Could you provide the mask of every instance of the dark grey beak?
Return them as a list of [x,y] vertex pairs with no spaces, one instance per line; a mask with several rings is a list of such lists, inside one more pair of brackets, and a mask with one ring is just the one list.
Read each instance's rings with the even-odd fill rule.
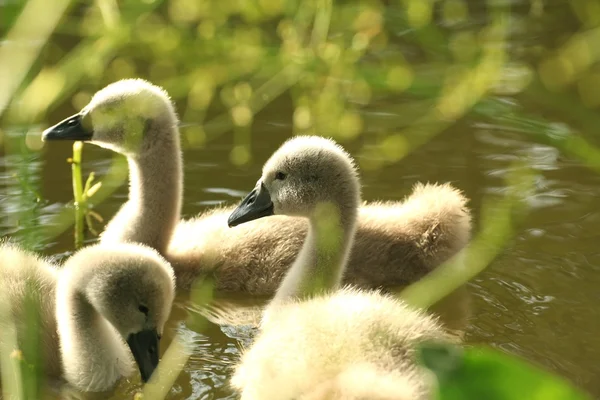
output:
[[141,375],[142,381],[147,382],[158,365],[159,359],[159,336],[156,330],[144,330],[142,331],[128,336],[127,342],[133,354]]
[[64,140],[83,141],[90,140],[93,135],[93,131],[85,127],[83,123],[84,113],[78,113],[45,130],[42,134],[42,141],[53,140]]
[[262,183],[252,191],[243,199],[241,203],[231,214],[228,219],[228,226],[233,227],[237,225],[274,214],[273,204],[269,193],[265,186]]

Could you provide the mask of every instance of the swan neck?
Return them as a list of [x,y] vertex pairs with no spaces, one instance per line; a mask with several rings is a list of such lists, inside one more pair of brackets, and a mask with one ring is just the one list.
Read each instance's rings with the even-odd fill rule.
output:
[[101,316],[87,299],[85,294],[70,287],[70,281],[65,277],[65,282],[59,285],[57,292],[57,301],[56,316],[64,374],[68,381],[80,388],[91,391],[100,391],[107,390],[113,386],[120,377],[130,375],[133,371],[131,359],[123,341],[115,329],[108,321]]
[[130,159],[130,200],[139,202],[138,211],[138,223],[141,230],[154,233],[155,243],[144,243],[158,249],[162,254],[166,250],[170,238],[180,217],[183,184],[181,159],[177,149],[164,147],[154,149],[154,154],[147,154],[135,160]]
[[168,139],[156,144],[142,155],[128,156],[130,189],[128,201],[111,221],[108,225],[103,236],[103,242],[134,242],[144,244],[154,248],[164,255],[176,226],[180,218],[183,186],[183,174],[178,132],[174,132]]
[[339,207],[340,213],[328,213],[310,218],[308,233],[300,252],[296,260],[286,275],[275,296],[276,301],[284,300],[292,297],[299,298],[309,297],[318,294],[335,290],[339,288],[346,268],[348,258],[353,242],[356,222],[357,208],[350,207],[345,209]]

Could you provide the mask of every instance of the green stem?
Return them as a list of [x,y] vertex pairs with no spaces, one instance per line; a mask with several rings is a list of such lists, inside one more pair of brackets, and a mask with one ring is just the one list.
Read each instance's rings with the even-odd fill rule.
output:
[[72,171],[72,178],[74,199],[75,211],[75,227],[74,236],[76,249],[81,247],[83,243],[84,213],[85,203],[83,196],[82,174],[81,169],[82,150],[83,142],[78,141],[73,144]]

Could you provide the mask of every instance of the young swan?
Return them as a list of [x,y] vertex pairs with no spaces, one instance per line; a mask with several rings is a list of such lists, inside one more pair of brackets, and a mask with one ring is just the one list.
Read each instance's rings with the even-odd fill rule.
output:
[[158,363],[160,337],[171,308],[174,296],[174,276],[169,264],[152,249],[135,244],[99,245],[87,247],[70,257],[62,268],[58,269],[46,261],[11,244],[2,244],[0,248],[0,283],[6,290],[0,297],[0,307],[9,312],[15,322],[19,347],[22,348],[28,330],[26,312],[28,302],[33,301],[39,308],[41,341],[44,372],[51,378],[63,378],[79,390],[93,392],[110,390],[120,378],[133,374],[132,353],[144,383],[149,379]]
[[231,381],[233,387],[240,391],[242,400],[390,399],[428,399],[430,383],[427,375],[415,362],[415,345],[426,340],[454,341],[433,318],[408,308],[399,301],[379,293],[347,288],[337,291],[347,262],[347,255],[352,244],[360,198],[358,177],[350,156],[332,141],[317,137],[296,137],[283,144],[267,162],[256,187],[230,216],[229,224],[233,226],[255,219],[276,214],[303,216],[309,219],[309,231],[299,255],[264,314],[259,333],[251,347],[244,353]]
[[289,300],[272,304],[263,318],[259,332],[251,346],[243,352],[229,384],[241,394],[241,400],[377,400],[423,400],[431,398],[430,390],[432,383],[428,374],[416,362],[416,346],[426,341],[458,342],[457,338],[447,334],[434,318],[410,308],[388,295],[349,288],[344,288],[330,295],[320,295],[303,301]]
[[308,218],[309,230],[303,245],[295,261],[277,291],[275,299],[283,299],[301,294],[311,294],[322,289],[336,289],[342,278],[354,237],[360,199],[360,186],[355,166],[349,155],[333,141],[318,136],[299,136],[284,143],[264,165],[262,177],[257,183],[255,188],[230,215],[227,223],[231,227],[266,216],[277,215],[299,216]]
[[[216,208],[187,221],[180,221],[182,189],[182,161],[177,116],[168,95],[160,88],[140,79],[127,79],[111,84],[98,92],[81,112],[44,131],[43,140],[85,140],[125,155],[128,159],[130,175],[130,192],[128,201],[106,227],[101,239],[102,244],[126,241],[145,244],[156,249],[170,261],[174,269],[179,289],[188,289],[199,274],[213,274],[217,291],[244,292],[256,295],[272,295],[297,256],[308,228],[307,222],[304,218],[274,217],[268,221],[260,220],[232,229],[227,229],[227,217],[234,208]],[[403,202],[373,203],[361,206],[355,244],[350,256],[347,280],[358,286],[366,288],[406,285],[415,281],[455,254],[468,242],[470,235],[470,215],[465,205],[467,200],[451,185],[417,185],[411,196]]]

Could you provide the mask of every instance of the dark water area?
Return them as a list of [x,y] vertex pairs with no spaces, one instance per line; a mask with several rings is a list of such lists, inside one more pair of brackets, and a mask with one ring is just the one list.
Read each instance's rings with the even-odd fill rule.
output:
[[[401,200],[417,182],[451,182],[469,197],[476,232],[479,225],[479,213],[484,197],[501,198],[507,191],[505,179],[517,161],[529,162],[535,173],[535,193],[523,194],[530,209],[514,239],[496,260],[469,284],[473,313],[467,329],[466,343],[488,345],[522,357],[567,378],[600,399],[600,310],[598,306],[600,281],[599,225],[600,221],[600,176],[577,159],[516,129],[501,118],[489,118],[476,113],[468,113],[442,130],[443,131],[396,163],[386,163],[366,159],[377,156],[365,151],[384,135],[408,124],[414,118],[397,104],[411,104],[411,97],[400,96],[381,96],[358,110],[365,126],[360,134],[342,143],[361,165],[378,166],[361,170],[364,200]],[[72,208],[72,190],[69,164],[65,161],[71,154],[71,143],[40,144],[38,137],[43,129],[77,111],[69,99],[33,126],[2,125],[3,147],[0,163],[0,235],[14,237],[49,256],[59,259],[73,251],[72,228],[49,240],[39,232],[67,207]],[[190,217],[220,203],[232,204],[253,187],[263,163],[281,143],[293,134],[293,101],[286,92],[257,114],[251,127],[251,160],[241,167],[231,161],[231,150],[237,139],[231,129],[224,128],[222,134],[212,135],[203,146],[190,146],[184,138],[185,190],[182,215]],[[226,384],[241,346],[250,342],[254,331],[246,327],[221,326],[207,322],[198,333],[184,322],[189,315],[199,315],[199,310],[182,298],[175,307],[168,327],[167,340],[180,330],[197,346],[170,393],[172,399],[221,399],[236,398]],[[505,64],[507,76],[520,73],[520,66],[538,62],[547,49],[559,47],[569,36],[584,28],[565,1],[543,1],[544,12],[536,17],[532,11],[535,1],[511,1],[509,52],[512,60]],[[521,115],[541,118],[578,130],[592,142],[598,141],[591,123],[585,123],[568,112],[551,110],[527,94],[511,93],[509,84],[489,96],[513,105]],[[106,174],[113,160],[112,153],[91,145],[84,145],[84,176],[92,170],[100,180]],[[103,202],[95,205],[94,210],[108,221],[127,198],[127,186],[124,182]],[[489,10],[473,1],[468,8],[472,19],[459,26],[438,24],[451,32],[486,25]],[[395,38],[381,54],[405,51],[402,32],[398,30]],[[192,114],[182,114],[182,137],[199,125]],[[423,63],[414,68],[438,70],[439,63],[427,63],[416,52],[411,63]],[[223,111],[216,105],[205,118],[210,122]],[[87,83],[86,90],[101,89]],[[178,109],[185,103],[177,98]]]

